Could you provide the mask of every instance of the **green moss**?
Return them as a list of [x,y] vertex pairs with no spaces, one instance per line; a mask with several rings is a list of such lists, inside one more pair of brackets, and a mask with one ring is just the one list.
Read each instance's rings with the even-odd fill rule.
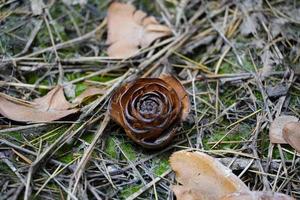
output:
[[83,73],[68,73],[64,76],[66,77],[68,81],[71,81],[85,76],[87,74]]
[[128,158],[131,162],[132,161],[136,160],[137,157],[136,152],[134,149],[132,144],[124,141],[120,146],[124,153]]
[[[215,130],[215,132],[211,135],[206,136],[204,139],[204,145],[206,149],[210,149],[215,143],[221,140],[222,138],[222,140],[220,144],[218,144],[218,149],[232,149],[238,144],[236,143],[231,143],[229,142],[232,141],[236,142],[237,141],[242,141],[250,135],[251,131],[251,127],[245,124],[241,124],[238,131],[233,133],[225,134],[230,130],[220,129],[220,128]],[[226,141],[230,143],[221,143]],[[214,144],[209,144],[207,144],[211,142]]]
[[165,172],[170,168],[168,160],[168,158],[164,157],[162,158],[155,159],[153,162],[155,163],[153,163],[155,167],[154,168],[154,172],[156,176],[160,176],[161,175]]
[[245,70],[246,68],[246,71],[255,72],[255,69],[252,63],[249,59],[247,59],[247,58],[243,60],[243,66]]
[[59,158],[58,160],[62,162],[67,164],[68,163],[69,163],[74,160],[74,157],[72,153],[71,152]]
[[254,96],[255,96],[258,101],[263,101],[263,97],[261,93],[262,92],[255,90],[257,91],[253,91]]
[[273,153],[272,158],[275,159],[281,159],[280,155],[279,150],[276,146],[273,150]]
[[31,73],[26,76],[27,81],[29,84],[33,84],[37,81],[39,77],[37,73]]
[[94,133],[92,133],[88,132],[90,133],[85,133],[81,136],[81,140],[82,139],[88,143],[91,143],[94,138],[95,134],[94,136]]
[[56,153],[57,157],[55,158],[61,162],[66,163],[66,164],[72,162],[70,161],[74,160],[74,156],[72,152],[73,145],[71,144],[66,144],[62,146],[63,147],[59,149]]
[[129,186],[125,186],[125,187],[121,192],[121,198],[124,199],[125,199],[131,195],[139,190],[142,186],[143,185],[127,185]]
[[[287,153],[283,154],[285,155],[286,160],[293,160],[293,154]],[[292,152],[296,151],[295,150],[295,148],[294,150],[291,146],[287,145],[284,147],[288,149]]]
[[219,74],[228,74],[233,73],[234,69],[233,71],[233,66],[231,64],[224,62],[223,63],[220,67],[219,72]]
[[76,84],[75,92],[75,96],[79,96],[82,92],[86,90],[87,88],[86,84],[82,83],[77,83],[79,84]]
[[[38,81],[38,79],[43,75],[35,72],[32,73],[30,73],[26,74],[25,78],[28,84],[36,84],[36,81]],[[43,79],[40,83],[39,81],[39,85],[50,86],[54,84],[47,79]],[[40,92],[40,96],[42,96],[46,95],[49,91],[48,89],[40,89],[39,87],[38,91]],[[56,82],[56,80],[52,80],[54,81],[55,84]]]
[[100,82],[105,82],[113,80],[115,77],[107,76],[93,76],[95,77],[91,77],[90,80]]
[[[263,158],[267,158],[268,156],[268,152],[270,143],[268,131],[267,129],[260,134],[260,141],[258,141],[258,148],[260,149],[259,152],[261,152]],[[278,148],[276,144],[273,149],[272,159],[281,159],[280,153]],[[283,151],[284,156],[286,160],[292,160],[294,155],[287,152]],[[282,145],[282,147],[287,149],[291,151],[292,152],[294,152],[294,150],[291,146],[287,145]]]
[[6,138],[13,138],[17,140],[18,141],[23,141],[23,138],[21,133],[20,132],[16,132],[14,131],[12,132],[8,132],[2,133],[1,137]]
[[[113,136],[106,138],[106,145],[105,152],[112,158],[117,159],[118,155],[117,156],[118,145],[116,144],[119,144],[120,149],[130,161],[133,161],[137,159],[137,153],[135,150],[133,145],[130,142],[129,143],[127,138],[117,138]],[[121,159],[126,161],[127,160],[123,155]]]
[[107,138],[106,142],[106,146],[105,151],[108,155],[115,159],[117,158],[116,148],[117,148],[115,143],[114,141],[114,137],[110,137],[108,138]]

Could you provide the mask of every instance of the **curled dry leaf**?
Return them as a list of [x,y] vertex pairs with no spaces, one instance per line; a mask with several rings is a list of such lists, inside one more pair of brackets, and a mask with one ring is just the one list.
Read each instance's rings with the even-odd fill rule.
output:
[[282,115],[282,116],[277,117],[272,123],[269,130],[269,137],[271,142],[274,143],[286,144],[287,143],[283,137],[283,129],[286,124],[290,122],[296,122],[300,119],[296,118],[298,117],[286,115]]
[[180,151],[172,154],[170,158],[170,164],[172,168],[176,174],[176,179],[181,185],[177,185],[172,187],[173,190],[178,200],[218,200],[222,197],[231,193],[236,192],[248,192],[249,190],[245,184],[226,167],[217,160],[210,156],[204,153],[196,152],[192,152]]
[[179,122],[185,119],[189,112],[190,108],[188,95],[184,88],[178,80],[172,76],[168,75],[163,75],[159,78],[142,78],[122,86],[117,90],[116,90],[111,99],[110,108],[111,118],[118,123],[124,128],[126,133],[132,140],[146,148],[153,149],[162,147],[168,144],[174,136],[178,127]]
[[0,113],[5,117],[15,121],[28,122],[47,122],[54,121],[74,113],[78,111],[78,109],[72,109],[73,105],[68,102],[65,98],[62,86],[57,86],[48,93],[48,94],[43,97],[35,99],[33,102],[25,101],[9,96],[3,93],[0,93]]
[[233,193],[226,196],[221,199],[222,200],[293,200],[295,199],[287,195],[281,193],[264,191],[253,191],[251,192]]
[[137,53],[140,47],[144,48],[149,46],[152,42],[159,38],[170,35],[171,33],[170,29],[166,26],[159,24],[154,17],[148,17],[143,11],[137,10],[134,6],[115,2],[111,4],[108,10],[108,36],[107,41],[109,45],[108,51],[108,55],[112,57],[121,58],[127,58]]
[[300,153],[300,122],[290,122],[285,125],[283,129],[283,137],[287,143],[291,145],[296,151]]

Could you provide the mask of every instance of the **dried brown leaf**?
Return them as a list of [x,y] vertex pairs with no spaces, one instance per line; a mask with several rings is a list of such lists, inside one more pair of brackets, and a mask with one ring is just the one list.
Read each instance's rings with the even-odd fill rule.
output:
[[0,113],[5,117],[15,121],[30,122],[47,122],[54,121],[74,113],[78,111],[78,109],[72,109],[73,105],[68,102],[65,98],[62,86],[57,86],[48,93],[48,94],[43,97],[36,99],[32,102],[25,101],[11,97],[0,92]]
[[221,199],[222,200],[293,200],[295,199],[287,195],[281,193],[264,191],[253,191],[251,192],[233,193],[226,196]]
[[287,143],[291,145],[296,151],[300,153],[300,122],[290,122],[285,125],[283,129],[283,137]]
[[283,137],[283,129],[286,124],[290,122],[297,122],[299,119],[296,117],[294,116],[284,115],[276,118],[272,123],[269,130],[269,137],[271,142],[274,143],[285,144],[287,143]]
[[173,170],[175,171],[177,181],[183,186],[173,186],[173,190],[178,200],[218,200],[222,197],[231,193],[236,192],[248,192],[249,190],[245,184],[227,168],[218,161],[212,157],[204,153],[196,152],[192,152],[180,151],[174,153],[170,158],[170,163]]
[[124,58],[130,57],[137,53],[140,47],[144,48],[149,46],[152,42],[159,38],[167,36],[171,34],[170,29],[166,26],[159,24],[154,17],[147,17],[146,13],[142,11],[138,10],[132,5],[113,2],[108,10],[108,36],[107,41],[109,45],[108,52],[109,57]]
[[53,110],[66,110],[72,107],[73,105],[66,100],[64,94],[63,87],[59,86],[56,86],[56,87],[47,93],[48,94],[44,96],[33,100],[33,101],[36,105],[34,106],[39,109],[44,111]]

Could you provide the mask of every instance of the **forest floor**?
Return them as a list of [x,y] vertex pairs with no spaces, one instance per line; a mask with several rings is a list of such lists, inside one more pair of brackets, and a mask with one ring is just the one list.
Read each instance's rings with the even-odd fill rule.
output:
[[[87,88],[93,86],[103,89],[103,94],[80,105],[80,112],[67,118],[46,123],[35,123],[17,122],[0,115],[0,199],[77,199],[176,199],[169,186],[176,184],[175,175],[168,162],[170,154],[179,150],[197,150],[218,158],[236,174],[252,190],[268,190],[281,192],[300,199],[300,154],[287,144],[271,144],[269,138],[269,128],[274,119],[281,115],[292,115],[300,118],[300,82],[298,76],[300,72],[300,2],[295,0],[264,1],[260,0],[232,1],[181,0],[127,1],[144,11],[172,29],[172,35],[157,41],[137,56],[123,60],[113,59],[107,56],[107,10],[111,1],[83,0],[74,1],[66,0],[62,1],[48,0],[42,4],[37,1],[1,0],[0,5],[0,92],[27,101],[43,96],[58,84],[63,85],[66,98],[71,102]],[[109,99],[118,82],[127,82],[139,77],[156,77],[163,72],[171,73],[179,79],[189,93],[191,105],[191,112],[174,139],[170,145],[160,150],[147,150],[133,142],[125,133],[121,127],[107,117]]]

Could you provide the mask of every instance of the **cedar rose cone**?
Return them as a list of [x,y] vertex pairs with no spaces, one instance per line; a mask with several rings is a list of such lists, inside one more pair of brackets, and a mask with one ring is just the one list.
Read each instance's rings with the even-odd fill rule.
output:
[[122,126],[125,130],[126,134],[134,141],[144,147],[150,149],[154,149],[161,148],[168,144],[174,136],[180,122],[186,119],[190,109],[190,105],[187,92],[178,80],[172,76],[168,75],[162,75],[158,78],[141,78],[122,86],[116,90],[111,99],[110,108],[110,112],[112,119]]

